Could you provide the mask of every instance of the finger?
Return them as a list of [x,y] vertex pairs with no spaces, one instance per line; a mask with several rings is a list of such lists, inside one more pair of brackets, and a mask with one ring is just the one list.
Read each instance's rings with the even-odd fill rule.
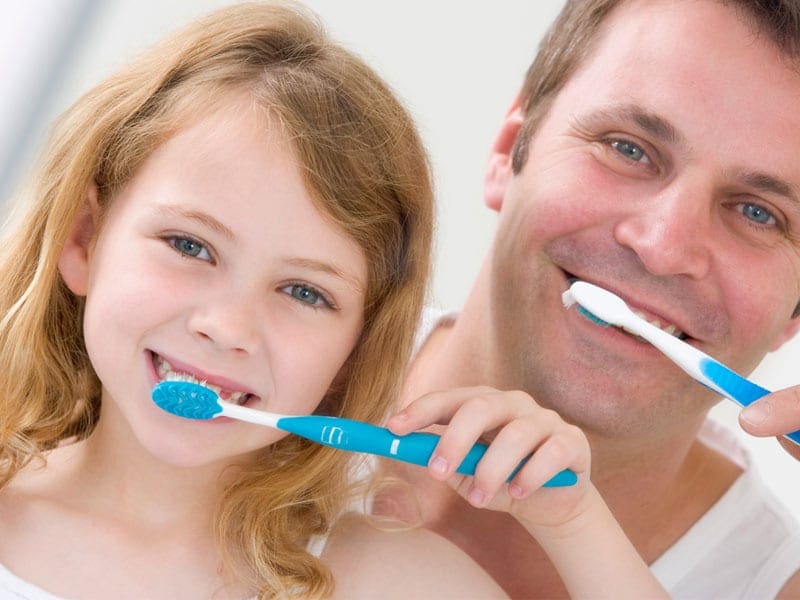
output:
[[750,434],[763,437],[780,435],[792,432],[800,429],[800,386],[796,386],[775,392],[755,402],[740,412],[739,420],[742,428]]
[[[509,417],[507,407],[501,406],[506,398],[498,398],[496,394],[485,393],[482,395],[469,397],[452,416],[437,445],[429,463],[432,475],[441,481],[452,475],[478,440],[487,432],[508,424]],[[530,451],[530,446],[525,446],[523,453]],[[484,454],[479,465],[487,458]]]
[[540,488],[548,481],[564,469],[571,469],[578,477],[589,472],[590,466],[590,454],[588,442],[583,434],[576,427],[568,426],[557,435],[549,438],[541,445],[509,484],[509,495],[516,500],[524,499]]
[[432,392],[426,394],[415,400],[387,421],[387,426],[393,433],[401,435],[427,427],[434,424],[447,424],[452,416],[468,398],[480,392],[482,388],[459,388],[451,390]]
[[535,417],[531,417],[515,420],[500,429],[484,455],[479,462],[466,497],[473,506],[482,507],[488,505],[505,485],[507,479],[523,460],[531,454],[552,433],[549,425],[545,423],[546,415],[540,414]]
[[539,408],[530,396],[522,392],[503,392],[487,387],[470,387],[428,393],[412,402],[388,421],[387,426],[392,432],[401,435],[436,424],[448,424],[454,415],[472,401],[483,403],[479,406],[473,405],[472,410],[479,410],[488,417],[487,423],[495,423],[506,422],[514,417]]

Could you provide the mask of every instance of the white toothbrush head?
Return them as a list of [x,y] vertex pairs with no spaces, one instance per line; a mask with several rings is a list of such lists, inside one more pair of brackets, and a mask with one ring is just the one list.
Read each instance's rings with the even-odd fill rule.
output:
[[652,344],[692,377],[707,386],[719,391],[720,387],[703,374],[701,366],[706,361],[712,359],[697,349],[655,326],[635,314],[624,301],[613,293],[597,286],[583,281],[575,281],[561,297],[566,308],[574,305],[582,315],[595,324],[606,326],[615,326]]
[[568,308],[575,304],[578,311],[590,320],[599,325],[607,327],[611,325],[621,327],[625,327],[641,335],[639,331],[636,330],[638,323],[645,323],[634,314],[623,300],[611,292],[589,283],[581,281],[575,281],[562,295],[562,303]]
[[[575,281],[562,296],[562,302],[567,309],[576,304],[577,310],[590,321],[601,326],[617,326],[644,339],[654,346],[685,372],[699,383],[745,407],[757,399],[769,393],[766,389],[750,381],[698,349],[658,328],[636,315],[621,298],[610,292],[587,282]],[[800,430],[783,436],[800,446]]]

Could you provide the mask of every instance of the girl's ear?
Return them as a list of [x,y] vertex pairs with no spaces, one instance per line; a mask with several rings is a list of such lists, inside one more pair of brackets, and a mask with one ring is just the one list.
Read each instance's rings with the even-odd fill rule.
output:
[[83,204],[71,226],[58,260],[58,268],[61,275],[68,288],[78,296],[85,296],[88,288],[90,247],[98,225],[99,211],[97,184],[93,183],[87,189]]

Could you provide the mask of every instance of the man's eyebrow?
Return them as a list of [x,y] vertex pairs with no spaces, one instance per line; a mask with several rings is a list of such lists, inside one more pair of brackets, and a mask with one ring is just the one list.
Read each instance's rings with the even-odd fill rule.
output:
[[623,122],[633,124],[662,141],[673,145],[686,146],[686,141],[682,134],[666,119],[648,111],[636,104],[619,104],[597,110],[588,114],[576,117],[576,123],[580,126],[595,129],[601,126],[608,126],[616,122]]
[[210,229],[219,233],[230,240],[235,240],[235,235],[228,227],[212,216],[207,213],[186,208],[175,205],[162,205],[158,207],[158,211],[167,215],[190,219],[199,222]]
[[286,261],[292,265],[328,274],[340,279],[359,292],[364,292],[364,286],[356,277],[328,262],[318,260],[309,258],[291,258]]
[[798,203],[798,207],[800,210],[800,198],[795,187],[791,184],[779,178],[766,173],[758,172],[744,172],[739,175],[738,179],[745,185],[763,192],[779,195]]

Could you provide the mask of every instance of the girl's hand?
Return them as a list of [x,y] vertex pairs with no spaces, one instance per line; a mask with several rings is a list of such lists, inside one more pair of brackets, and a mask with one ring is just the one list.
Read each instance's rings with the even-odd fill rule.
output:
[[[780,436],[800,429],[800,386],[795,386],[774,392],[755,402],[740,413],[739,422],[743,429],[752,435],[761,437],[770,436]],[[800,460],[800,447],[782,437],[778,437],[779,442],[787,452],[796,459]]]
[[[446,426],[435,430],[443,436],[427,465],[431,476],[438,480],[446,481],[474,507],[509,512],[530,530],[566,526],[577,518],[592,500],[589,491],[592,487],[589,481],[590,457],[589,445],[581,430],[565,422],[554,411],[540,407],[529,395],[518,391],[505,392],[486,387],[475,387],[427,394],[413,402],[389,420],[387,426],[395,434],[402,435],[437,424]],[[474,477],[455,474],[455,470],[475,442],[480,440],[490,445],[478,465]],[[571,469],[579,476],[575,486],[556,488],[540,488],[543,484],[563,469]],[[532,456],[508,485],[505,480],[528,454]]]

